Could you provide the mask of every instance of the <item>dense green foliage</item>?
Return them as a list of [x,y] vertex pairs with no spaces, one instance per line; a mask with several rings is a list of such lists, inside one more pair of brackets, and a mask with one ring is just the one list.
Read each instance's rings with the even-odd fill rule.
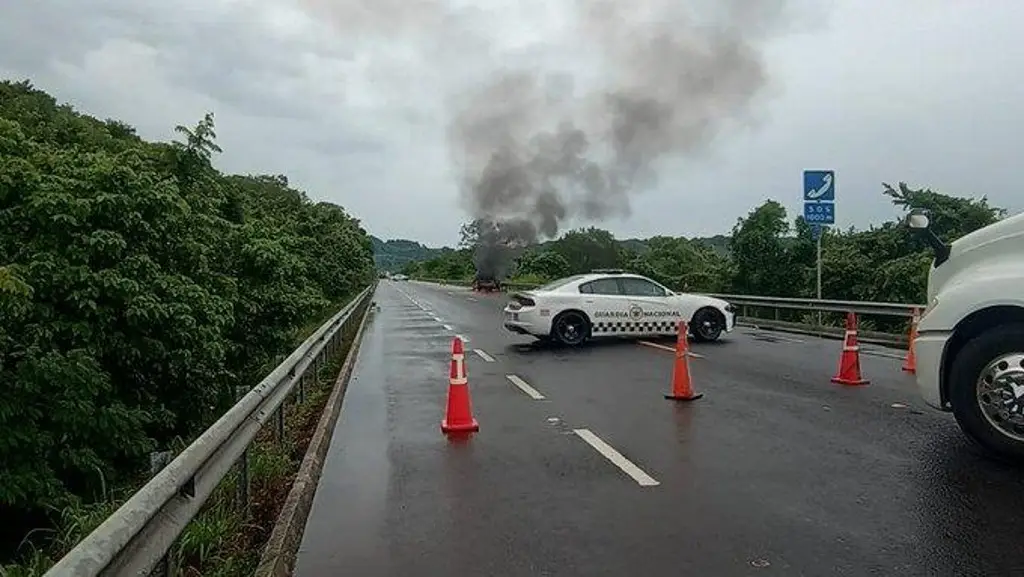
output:
[[180,142],[149,144],[123,123],[83,116],[26,83],[0,83],[0,384],[0,519],[5,519],[0,549],[10,552],[29,528],[45,522],[50,512],[80,500],[101,499],[103,487],[131,484],[145,465],[148,452],[195,435],[231,405],[237,385],[253,386],[280,356],[296,345],[299,335],[368,283],[374,274],[371,241],[358,222],[336,205],[312,202],[280,176],[226,176],[212,167],[211,158],[218,151],[212,114],[192,128],[178,127]]
[[[517,256],[510,281],[539,282],[596,268],[621,268],[649,276],[676,290],[792,297],[814,297],[816,290],[816,246],[810,228],[800,215],[791,222],[780,202],[768,200],[738,220],[729,237],[714,237],[710,239],[659,236],[643,240],[633,239],[616,241],[609,232],[595,228],[569,231],[558,239],[529,249]],[[957,198],[928,190],[915,190],[902,183],[895,187],[884,185],[882,191],[898,209],[892,220],[865,230],[827,230],[822,240],[823,298],[919,303],[925,300],[927,271],[933,253],[903,223],[904,213],[912,207],[930,210],[933,230],[948,242],[1004,217],[1005,211],[989,206],[986,199]],[[473,269],[470,249],[446,252],[428,260],[408,264],[403,272],[417,277],[456,280],[472,279]]]

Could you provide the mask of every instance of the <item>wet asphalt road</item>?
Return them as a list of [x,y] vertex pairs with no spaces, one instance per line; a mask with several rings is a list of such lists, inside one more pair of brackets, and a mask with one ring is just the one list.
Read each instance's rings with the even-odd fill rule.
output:
[[[530,340],[506,333],[500,326],[501,295],[477,295],[460,288],[383,280],[374,299],[382,308],[371,317],[301,545],[296,576],[624,576],[634,572],[647,576],[1024,575],[1024,476],[1021,471],[985,460],[961,435],[951,416],[928,409],[918,398],[912,377],[900,371],[900,352],[874,347],[860,358],[869,386],[849,388],[831,384],[841,344],[836,341],[742,329],[716,344],[694,345],[690,364],[695,386],[706,397],[689,405],[665,401],[672,369],[671,352],[629,341],[590,345],[577,350],[530,347]],[[438,430],[445,403],[451,338],[458,333],[467,339],[467,365],[474,412],[482,429],[468,441],[450,442]],[[588,442],[595,436],[623,456],[623,469]],[[512,374],[543,399],[534,399],[506,377]]]

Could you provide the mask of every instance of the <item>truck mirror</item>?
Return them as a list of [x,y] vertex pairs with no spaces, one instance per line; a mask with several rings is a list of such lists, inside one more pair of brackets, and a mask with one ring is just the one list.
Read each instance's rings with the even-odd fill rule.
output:
[[929,225],[929,218],[924,212],[916,211],[909,214],[907,218],[907,223],[910,228],[917,230],[927,229]]

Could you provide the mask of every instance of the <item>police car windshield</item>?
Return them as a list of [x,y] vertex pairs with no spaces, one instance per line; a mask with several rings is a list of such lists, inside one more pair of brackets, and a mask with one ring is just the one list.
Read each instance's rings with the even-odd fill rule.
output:
[[575,275],[553,281],[547,284],[541,286],[534,290],[543,291],[547,291],[554,290],[558,288],[576,280],[584,277],[586,275]]

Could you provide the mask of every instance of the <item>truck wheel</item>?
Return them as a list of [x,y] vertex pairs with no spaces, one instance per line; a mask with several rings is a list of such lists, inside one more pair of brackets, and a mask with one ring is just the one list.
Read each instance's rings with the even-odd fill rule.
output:
[[711,307],[705,307],[696,311],[690,323],[690,330],[696,342],[712,342],[718,340],[725,328],[725,318],[719,311]]
[[970,438],[997,457],[1024,463],[1024,324],[998,325],[967,342],[954,359],[950,373],[949,392],[954,414],[960,427]]
[[552,328],[552,337],[564,345],[569,346],[577,346],[583,343],[589,335],[590,331],[590,324],[588,318],[583,313],[576,311],[567,311],[560,314],[553,319]]

